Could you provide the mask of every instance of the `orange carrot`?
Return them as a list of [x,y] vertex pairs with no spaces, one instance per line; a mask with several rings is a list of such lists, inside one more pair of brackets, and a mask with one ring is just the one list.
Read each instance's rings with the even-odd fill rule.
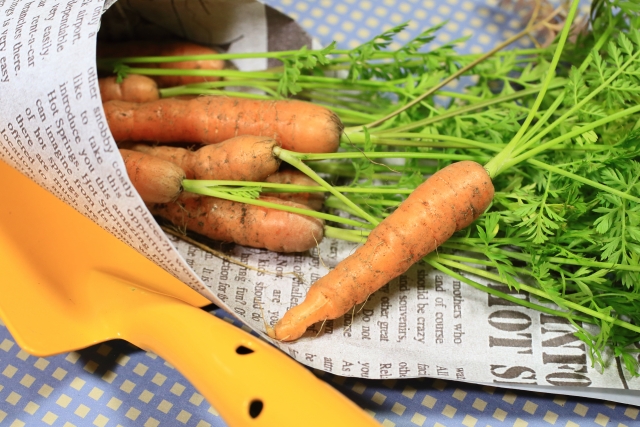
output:
[[[323,238],[323,221],[312,217],[217,198],[197,196],[191,193],[183,193],[176,202],[156,205],[149,207],[152,213],[168,220],[178,227],[183,227],[215,240],[226,242],[232,242],[245,246],[268,249],[272,251],[289,253],[306,251],[316,246]],[[305,209],[304,206],[274,198],[261,198],[261,200]]]
[[157,100],[160,96],[156,82],[148,77],[141,75],[131,74],[118,83],[116,76],[105,77],[99,79],[99,85],[102,102],[106,102],[112,100],[117,100],[135,102],[147,102]]
[[389,216],[382,221],[370,234],[366,242],[351,255],[343,260],[331,271],[311,286],[303,302],[287,311],[268,334],[272,337],[284,341],[296,340],[304,334],[307,328],[317,322],[340,317],[357,304],[364,302],[370,295],[396,277],[402,274],[413,264],[434,250],[456,232],[468,226],[487,209],[493,198],[494,190],[490,177],[480,164],[468,160],[447,166],[430,177],[423,183]]
[[120,101],[110,101],[103,104],[109,126],[116,141],[147,141],[159,143],[188,143],[207,144],[218,143],[240,135],[268,136],[279,142],[284,149],[306,153],[321,153],[336,152],[343,127],[338,117],[328,109],[311,103],[295,100],[257,100],[224,96],[203,96],[188,100],[168,98],[146,103],[132,103]]
[[[215,49],[190,42],[182,41],[169,41],[165,42],[159,41],[130,41],[117,43],[99,43],[97,47],[97,57],[102,58],[145,56],[175,56],[198,55],[209,55],[219,53]],[[222,70],[226,64],[223,60],[209,59],[204,60],[173,62],[154,64],[144,64],[144,67],[153,68],[176,69],[199,69]],[[169,87],[211,81],[219,81],[220,77],[180,76],[151,76],[157,83],[159,87]]]
[[185,172],[188,179],[261,181],[278,170],[281,161],[273,155],[273,148],[278,145],[276,141],[267,137],[244,135],[224,141],[218,144],[204,146],[194,151],[184,148],[169,146],[153,146],[142,144],[131,145],[131,149],[153,155],[179,165]]
[[[325,197],[322,192],[290,193],[275,193],[263,192],[262,196],[277,197],[281,199],[291,201],[305,205],[314,210],[320,210],[323,206]],[[319,186],[316,182],[305,174],[297,170],[291,169],[285,169],[268,176],[264,181],[271,183],[291,184],[305,186]]]
[[164,203],[176,200],[182,191],[182,181],[185,177],[184,171],[178,166],[172,163],[147,154],[125,149],[119,149],[121,155],[124,161],[128,175],[134,187],[145,203]]

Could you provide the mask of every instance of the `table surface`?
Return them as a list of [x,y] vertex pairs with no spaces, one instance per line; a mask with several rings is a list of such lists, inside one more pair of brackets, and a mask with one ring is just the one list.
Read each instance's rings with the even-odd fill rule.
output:
[[[0,425],[12,427],[38,427],[42,426],[155,427],[159,426],[222,427],[227,426],[212,406],[171,366],[155,354],[143,351],[124,341],[112,341],[75,352],[44,358],[31,356],[19,348],[3,325],[0,329]],[[574,427],[630,427],[640,425],[640,408],[596,400],[549,394],[525,392],[429,378],[405,380],[370,380],[341,377],[326,373],[314,371],[317,375],[356,403],[386,427],[424,426],[435,427],[516,427],[551,426]],[[211,313],[239,326],[237,321],[221,309],[211,309]]]
[[[130,427],[183,426],[198,427],[225,426],[214,408],[172,367],[154,354],[140,350],[123,341],[112,341],[76,352],[45,358],[31,356],[19,348],[3,324],[0,328],[0,425],[14,427],[63,426],[114,426]],[[373,416],[384,426],[458,426],[473,427],[578,426],[619,427],[640,425],[640,408],[610,402],[548,394],[525,392],[436,379],[391,380],[379,381],[340,377],[320,372],[314,373],[339,390]],[[522,25],[518,17],[499,6],[497,0],[403,0],[264,0],[270,5],[296,19],[305,30],[325,44],[335,40],[340,47],[351,47],[368,40],[388,27],[411,21],[405,40],[425,28],[447,21],[434,43],[444,43],[472,34],[472,38],[459,48],[463,51],[476,53],[488,50],[498,41],[514,34]],[[209,307],[210,314],[235,322],[225,311]]]

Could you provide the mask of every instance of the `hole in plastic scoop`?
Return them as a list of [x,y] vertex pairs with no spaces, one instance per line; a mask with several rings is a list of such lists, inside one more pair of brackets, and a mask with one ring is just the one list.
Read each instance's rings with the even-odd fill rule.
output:
[[249,413],[250,417],[254,419],[258,417],[262,411],[264,406],[262,401],[260,400],[252,400],[249,406]]
[[240,355],[244,355],[253,353],[255,351],[251,349],[242,345],[241,345],[236,348],[236,353]]

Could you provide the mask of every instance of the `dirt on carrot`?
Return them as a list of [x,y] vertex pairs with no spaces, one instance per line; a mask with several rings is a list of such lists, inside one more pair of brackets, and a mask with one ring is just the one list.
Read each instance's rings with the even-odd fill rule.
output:
[[130,149],[150,154],[179,165],[185,172],[188,179],[221,180],[261,181],[277,171],[281,162],[273,153],[273,148],[279,145],[275,140],[267,137],[248,135],[244,135],[229,139],[218,144],[203,146],[195,150],[172,146],[160,145],[132,144]]
[[143,153],[125,149],[118,149],[124,161],[128,175],[134,187],[145,203],[166,203],[176,200],[182,192],[182,182],[185,177],[184,171],[178,166],[172,163],[150,155]]
[[157,100],[160,96],[156,82],[151,78],[141,75],[131,74],[118,83],[116,76],[104,77],[99,79],[99,86],[102,102],[116,100],[134,102],[147,102]]
[[240,135],[266,136],[275,139],[284,149],[305,153],[327,153],[337,151],[343,126],[336,114],[321,106],[298,100],[257,100],[224,96],[202,96],[191,99],[174,99],[168,98],[146,103],[134,103],[119,101],[110,101],[103,104],[110,129],[117,142],[130,141],[145,141],[167,144],[183,143],[210,144],[218,143]]
[[[138,40],[115,43],[99,43],[97,47],[97,58],[104,58],[154,56],[212,55],[220,53],[213,48],[186,41],[142,41]],[[216,59],[160,63],[156,64],[143,64],[148,68],[181,69],[189,70],[194,69],[223,70],[225,66],[225,61]],[[160,88],[212,81],[219,81],[220,77],[208,76],[152,76]]]
[[[277,197],[283,200],[287,200],[305,205],[314,210],[319,211],[323,207],[325,196],[323,192],[289,193],[277,193],[263,192],[262,196]],[[300,171],[293,169],[283,169],[267,177],[264,182],[274,183],[289,184],[305,186],[319,186],[315,181]]]
[[290,309],[269,333],[270,337],[283,341],[292,341],[301,337],[309,326],[317,322],[340,317],[357,304],[364,302],[368,296],[404,272],[412,265],[434,250],[452,236],[455,232],[468,226],[484,212],[492,202],[494,190],[490,177],[480,164],[470,161],[462,161],[445,167],[428,178],[389,216],[376,226],[364,244],[327,274],[312,285],[302,303]]
[[[324,233],[324,222],[319,219],[280,210],[245,204],[212,197],[200,196],[184,192],[176,202],[149,206],[152,213],[169,221],[179,228],[189,230],[218,241],[231,242],[250,247],[261,248],[283,253],[304,252],[314,247],[322,240]],[[306,208],[305,206],[275,198],[261,197],[260,200],[301,208]]]

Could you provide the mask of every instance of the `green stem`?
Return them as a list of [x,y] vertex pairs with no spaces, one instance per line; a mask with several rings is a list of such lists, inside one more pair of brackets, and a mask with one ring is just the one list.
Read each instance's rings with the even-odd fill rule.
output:
[[340,239],[341,240],[358,243],[363,243],[366,241],[368,233],[366,233],[354,230],[348,230],[340,228],[329,226],[324,226],[324,236],[328,238]]
[[306,161],[323,160],[352,159],[387,159],[391,158],[404,159],[449,160],[459,161],[464,160],[479,160],[488,157],[479,154],[475,155],[454,154],[433,152],[426,153],[420,152],[366,152],[361,151],[357,152],[318,153],[294,153],[298,159]]
[[221,96],[228,96],[232,97],[254,99],[267,100],[271,100],[275,97],[272,95],[267,95],[256,93],[231,91],[227,90],[223,91],[214,89],[182,89],[178,91],[171,88],[164,89],[159,89],[160,98],[164,98],[187,95],[198,95]]
[[[186,185],[191,189],[205,187],[235,186],[240,187],[259,187],[263,191],[283,193],[318,192],[329,192],[326,188],[318,186],[308,186],[289,184],[264,182],[221,180],[195,180],[185,179],[182,186]],[[333,188],[343,193],[389,194],[409,194],[414,190],[405,188],[375,186],[377,187],[357,187],[335,186]]]
[[[261,52],[239,53],[226,53],[191,55],[157,56],[119,57],[120,58],[101,58],[97,60],[98,65],[102,67],[111,67],[115,64],[122,63],[126,64],[131,63],[162,63],[192,61],[205,60],[230,60],[243,59],[266,58],[279,59],[289,57],[294,57],[300,54],[300,50],[290,50],[286,51]],[[332,49],[326,53],[333,56],[329,61],[334,64],[352,61],[349,56],[350,50],[338,49]],[[545,48],[532,48],[528,49],[521,49],[516,51],[518,55],[532,55],[543,54],[549,50]],[[393,59],[396,52],[380,51],[372,53],[371,59]],[[412,56],[420,59],[416,59],[416,65],[424,63],[423,57],[431,55],[431,52],[417,52]],[[457,55],[452,59],[477,58],[482,54],[465,54],[463,55]]]
[[402,202],[400,201],[385,199],[371,199],[362,197],[352,196],[351,200],[361,205],[380,206],[392,207],[396,207]]
[[[485,143],[465,138],[439,134],[398,132],[396,133],[372,134],[369,135],[371,143],[382,145],[397,146],[424,146],[426,144],[419,142],[423,140],[438,140],[458,143],[464,148],[478,148],[490,151],[498,151],[502,148],[491,143]],[[364,144],[367,136],[362,133],[354,133],[352,134],[343,134],[341,138],[341,142],[347,143]],[[456,148],[450,144],[445,144],[442,148]],[[396,138],[409,138],[413,141],[401,140]],[[367,152],[367,157],[370,155]]]
[[555,75],[556,68],[568,37],[570,28],[578,8],[579,0],[572,0],[571,6],[563,27],[557,46],[548,71],[543,82],[542,87],[532,106],[528,115],[520,129],[504,149],[486,164],[485,168],[491,178],[495,178],[500,172],[504,170],[503,164],[513,156],[513,151],[517,148],[520,141],[538,110]]
[[215,190],[208,187],[193,185],[189,182],[184,182],[190,180],[183,180],[183,190],[191,193],[223,199],[241,203],[254,205],[309,216],[325,220],[368,229],[374,228],[369,224],[338,216],[328,214],[309,209],[304,209],[277,203],[270,202],[259,199],[254,199],[246,197],[234,195],[227,192]]
[[[499,291],[488,286],[482,285],[446,267],[440,262],[434,260],[435,257],[426,257],[425,261],[434,268],[451,277],[467,284],[474,288],[484,292],[498,297],[502,299],[530,309],[560,317],[573,319],[588,323],[592,323],[594,322],[590,319],[557,310],[533,303]],[[499,282],[502,283],[501,279]]]
[[418,97],[386,116],[371,123],[365,126],[368,128],[373,128],[403,112],[419,103],[424,99],[475,67],[499,51],[528,34],[536,28],[544,24],[555,16],[555,11],[552,15],[544,19],[532,28],[528,27],[522,31],[499,44],[486,53],[477,58],[450,75]]
[[[140,74],[152,76],[188,76],[211,77],[246,77],[246,72],[235,70],[223,70],[201,69],[175,69],[153,68],[141,68],[134,67],[126,69],[127,74]],[[265,72],[252,72],[254,78],[259,79],[279,79],[281,74],[263,71]]]
[[622,198],[639,203],[640,203],[640,198],[635,197],[625,192],[620,191],[600,183],[570,172],[562,168],[550,165],[534,159],[527,159],[528,163],[540,168],[572,179],[595,188],[599,189]]
[[[623,321],[616,318],[588,308],[576,303],[563,299],[562,303],[568,308],[596,318],[616,325],[635,332],[640,333],[640,327]],[[439,260],[441,264],[445,264],[455,268],[461,269],[475,275],[487,278],[493,281],[503,282],[502,278],[489,272],[452,261],[446,260]],[[519,283],[519,288],[531,294],[549,301],[555,302],[556,298],[541,290],[532,287],[525,284]],[[566,312],[565,317],[570,315]],[[595,323],[592,320],[588,323]],[[576,319],[573,315],[570,317]]]
[[[477,110],[492,106],[501,103],[508,102],[538,93],[541,89],[538,87],[529,89],[521,90],[511,94],[498,96],[484,101],[450,110],[436,116],[418,120],[408,124],[385,130],[375,129],[370,130],[371,134],[380,134],[396,132],[402,132],[421,127],[425,127],[441,121]],[[550,89],[562,88],[567,83],[561,80],[558,80],[549,86]],[[358,127],[354,128],[348,128],[344,131],[349,134],[359,132],[363,128]]]
[[[402,177],[401,172],[410,172],[408,173],[418,172],[424,174],[433,174],[438,169],[435,167],[420,167],[420,168],[401,166],[393,166],[393,173],[388,166],[382,166],[374,164],[374,171],[378,171],[369,176],[372,180],[395,181],[400,181]],[[309,164],[314,171],[331,175],[352,178],[356,176],[356,172],[351,163],[341,162],[313,162]]]
[[377,225],[380,221],[363,210],[341,193],[336,190],[316,173],[308,166],[301,161],[307,156],[307,155],[286,150],[276,146],[273,151],[275,156],[288,163],[307,175],[320,185],[328,190],[333,195],[355,211],[358,212],[358,216],[367,220],[373,225]]
[[636,106],[628,108],[583,126],[536,147],[503,163],[497,173],[499,174],[505,170],[546,150],[563,142],[603,125],[638,112],[640,111],[640,105],[636,105]]
[[[516,260],[528,263],[532,263],[532,256],[521,252],[515,252],[510,250],[506,250],[493,247],[488,248],[483,246],[475,246],[483,243],[480,239],[466,238],[452,238],[442,245],[454,250],[482,253],[482,254],[488,251],[494,253],[506,256]],[[544,260],[553,264],[565,265],[570,265],[591,267],[605,269],[615,271],[629,271],[640,272],[640,266],[636,265],[616,264],[600,262],[587,259],[575,259],[559,257],[549,257]],[[510,242],[505,242],[506,246]]]
[[554,122],[521,147],[514,151],[514,155],[517,155],[525,151],[530,147],[539,141],[547,134],[561,123],[581,109],[584,105],[603,90],[624,71],[627,67],[633,63],[640,54],[640,51],[634,54],[630,59],[613,73],[610,78],[599,86],[599,87],[592,91],[583,99]]
[[[546,124],[551,116],[563,102],[566,95],[566,91],[562,91],[558,96],[552,105],[547,111],[541,120],[536,123],[523,138],[523,145],[515,150],[516,155],[522,152],[524,148],[533,144],[532,138],[535,134],[535,141],[539,140],[564,120],[566,115],[557,120],[542,132],[538,134],[535,133],[545,124]],[[600,50],[613,31],[611,24],[594,45],[592,51]],[[590,64],[593,56],[589,55],[583,61],[578,70],[578,74],[583,74]]]
[[[488,267],[495,268],[495,262],[491,260],[474,258],[457,255],[442,253],[438,253],[438,261],[443,259],[447,260],[458,261],[462,263],[467,263],[483,265]],[[531,275],[531,269],[513,267],[514,271],[520,274],[525,275]]]
[[356,217],[360,217],[359,213],[355,211],[349,206],[348,206],[343,202],[339,200],[333,196],[328,196],[324,203],[324,207],[328,209],[334,209],[339,210],[348,214]]

